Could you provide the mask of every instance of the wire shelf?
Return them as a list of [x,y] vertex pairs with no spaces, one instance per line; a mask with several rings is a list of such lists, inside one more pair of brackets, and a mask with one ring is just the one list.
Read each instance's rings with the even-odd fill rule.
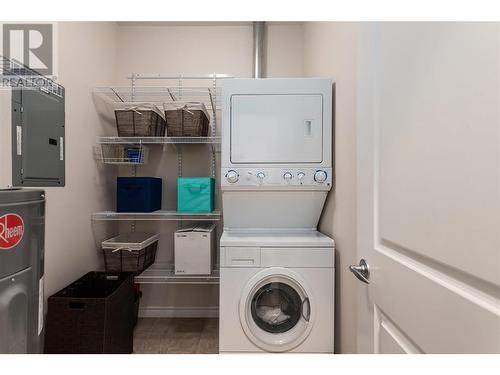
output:
[[220,110],[221,106],[221,87],[199,87],[169,86],[165,87],[157,86],[122,86],[120,87],[95,87],[94,92],[103,96],[110,101],[116,103],[148,103],[162,105],[165,103],[184,101],[197,102],[203,102],[209,111]]
[[132,220],[135,221],[219,221],[221,217],[220,211],[216,210],[209,213],[182,213],[172,210],[161,210],[147,213],[137,213],[121,212],[109,211],[97,212],[92,215],[92,220],[97,221],[128,221]]
[[210,275],[176,275],[174,269],[173,265],[158,263],[159,264],[154,264],[144,271],[139,275],[135,277],[135,282],[143,284],[219,284],[220,275],[219,270],[213,270]]
[[133,80],[159,80],[157,79],[166,80],[208,80],[227,79],[234,78],[234,75],[213,73],[211,74],[193,74],[189,75],[177,74],[176,75],[160,73],[131,73],[126,79]]
[[50,93],[64,99],[65,92],[64,87],[56,83],[56,82],[49,78],[28,67],[15,59],[10,59],[0,55],[0,76],[4,85],[9,85],[13,87],[21,87],[25,88],[38,89],[46,93]]
[[[145,102],[155,104],[161,104],[170,102],[185,101],[195,101],[204,103],[208,110],[213,112],[219,110],[221,105],[221,87],[217,85],[218,81],[226,79],[234,78],[234,76],[214,73],[210,74],[195,74],[189,75],[177,74],[177,75],[158,73],[132,73],[127,77],[131,84],[127,86],[103,87],[95,87],[94,92],[105,97],[112,102],[118,103],[133,102]],[[154,85],[139,85],[139,81],[145,81],[152,82]]]
[[152,145],[157,144],[221,144],[221,137],[217,136],[212,137],[97,137],[96,140],[97,144],[132,144],[130,145],[139,144],[148,144]]

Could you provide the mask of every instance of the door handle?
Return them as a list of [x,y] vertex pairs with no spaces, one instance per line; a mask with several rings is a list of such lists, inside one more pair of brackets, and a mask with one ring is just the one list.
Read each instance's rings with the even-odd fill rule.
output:
[[[302,302],[301,314],[304,319],[308,322],[309,322],[311,310],[310,303],[310,301],[308,297],[306,297]],[[307,305],[307,314],[304,313],[305,307],[306,303]]]
[[370,277],[369,267],[365,259],[361,259],[359,263],[359,265],[351,265],[349,266],[349,270],[361,281],[367,284],[369,284],[369,275]]

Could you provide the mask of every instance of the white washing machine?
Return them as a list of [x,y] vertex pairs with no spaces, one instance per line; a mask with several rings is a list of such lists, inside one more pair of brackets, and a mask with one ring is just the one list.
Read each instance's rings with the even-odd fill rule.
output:
[[223,82],[221,184],[223,205],[224,231],[221,240],[220,305],[220,326],[219,347],[221,352],[311,352],[334,353],[334,241],[316,230],[326,197],[333,184],[332,159],[333,81],[328,79],[232,79]]
[[220,327],[219,348],[220,352],[279,352],[334,353],[334,240],[316,231],[297,231],[284,233],[274,232],[266,233],[232,232],[225,231],[221,239],[221,256]]

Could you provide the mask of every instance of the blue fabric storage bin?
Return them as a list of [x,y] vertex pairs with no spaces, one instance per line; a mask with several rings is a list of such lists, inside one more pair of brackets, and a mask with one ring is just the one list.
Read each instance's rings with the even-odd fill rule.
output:
[[214,210],[214,202],[215,180],[210,177],[192,177],[188,178],[184,177],[179,177],[177,181],[178,182],[177,211],[179,212],[188,213],[211,212]]
[[117,212],[152,212],[161,209],[162,191],[162,178],[146,177],[117,177]]

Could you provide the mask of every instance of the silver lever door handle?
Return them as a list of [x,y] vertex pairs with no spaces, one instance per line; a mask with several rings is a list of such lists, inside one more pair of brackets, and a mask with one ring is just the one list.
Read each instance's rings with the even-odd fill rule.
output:
[[370,274],[368,265],[364,259],[361,259],[359,265],[351,265],[349,266],[349,270],[361,281],[367,284],[369,284],[369,278]]
[[[302,306],[301,313],[302,317],[308,322],[309,322],[311,310],[310,303],[310,301],[308,297],[306,297],[302,302]],[[304,308],[307,303],[307,314],[304,313],[305,308]]]

